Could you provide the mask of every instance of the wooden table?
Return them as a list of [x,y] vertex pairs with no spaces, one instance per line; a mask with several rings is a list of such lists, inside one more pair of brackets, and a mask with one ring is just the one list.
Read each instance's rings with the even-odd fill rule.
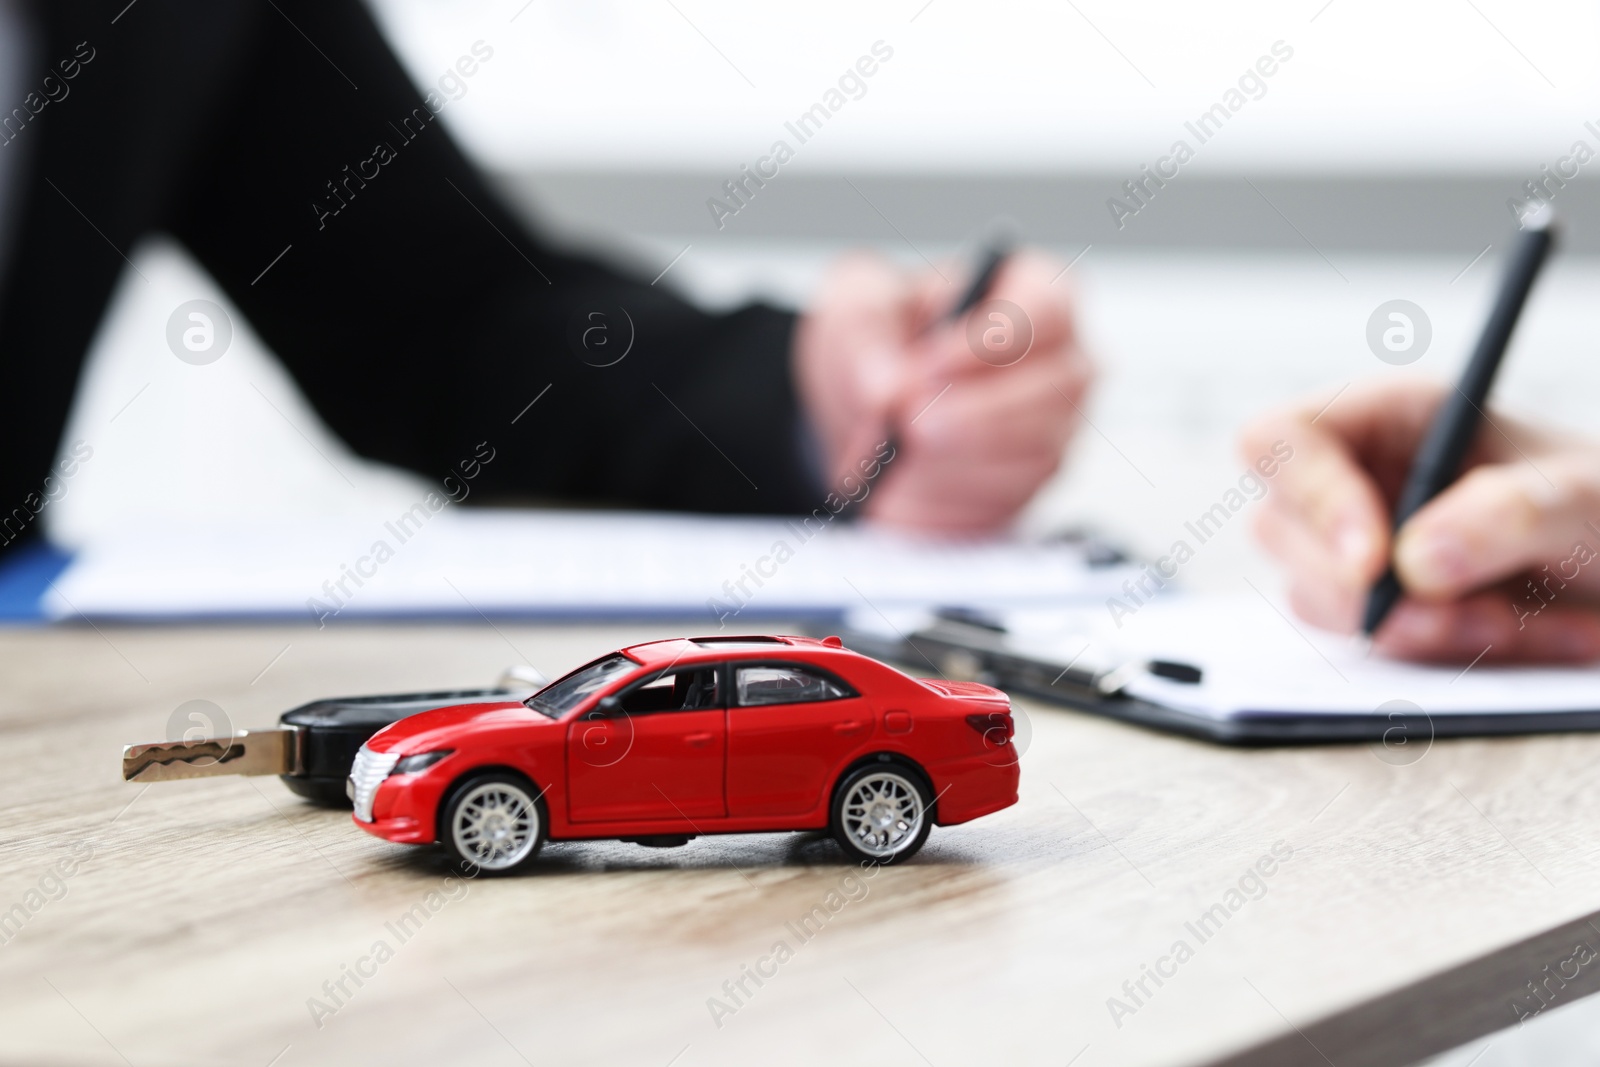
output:
[[[8,757],[0,786],[0,975],[0,1062],[39,1064],[674,1064],[1181,1064],[1207,1062],[1401,1064],[1517,1021],[1513,1001],[1537,1007],[1524,984],[1558,970],[1580,940],[1600,948],[1595,850],[1600,820],[1600,736],[1439,742],[1413,763],[1387,762],[1366,746],[1232,751],[1030,704],[1020,805],[972,824],[935,831],[917,862],[862,878],[825,839],[801,835],[700,839],[673,851],[614,843],[550,845],[529,877],[463,882],[451,879],[434,852],[385,844],[352,828],[348,813],[307,806],[270,777],[130,786],[117,773],[122,743],[161,738],[172,710],[191,698],[215,701],[238,727],[271,724],[281,710],[318,696],[492,682],[505,664],[527,660],[553,674],[618,645],[663,634],[660,628],[498,626],[67,627],[0,632],[0,730]],[[1600,966],[1585,966],[1553,995],[1559,1004],[1600,986]],[[791,951],[760,986],[746,976],[782,940]],[[821,904],[827,921],[804,941],[791,925]]]

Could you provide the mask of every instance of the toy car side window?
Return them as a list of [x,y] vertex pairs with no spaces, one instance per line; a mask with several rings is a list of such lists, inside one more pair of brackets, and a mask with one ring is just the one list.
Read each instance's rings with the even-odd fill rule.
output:
[[737,667],[737,687],[738,703],[742,706],[750,706],[828,701],[855,695],[837,681],[818,671],[796,664],[770,663]]
[[663,673],[634,686],[621,695],[620,702],[623,711],[631,715],[671,711],[715,709],[723,706],[720,666],[704,666]]

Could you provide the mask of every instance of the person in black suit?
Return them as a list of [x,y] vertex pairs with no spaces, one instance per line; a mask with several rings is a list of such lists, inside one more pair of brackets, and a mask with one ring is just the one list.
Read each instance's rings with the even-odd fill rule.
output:
[[[498,496],[719,512],[806,513],[858,483],[894,424],[897,453],[860,509],[887,522],[942,529],[987,530],[1009,521],[1058,464],[1090,376],[1052,260],[1028,253],[1010,260],[992,291],[1024,309],[1033,334],[1027,358],[1006,367],[974,358],[966,325],[922,332],[955,298],[957,286],[857,256],[836,267],[804,317],[760,304],[711,315],[654,286],[539,242],[500,201],[436,120],[431,100],[409,81],[359,0],[56,0],[23,8],[1,0],[30,64],[17,97],[0,108],[0,520],[8,546],[30,533],[89,343],[136,240],[166,231],[190,250],[289,369],[319,414],[360,454],[438,477],[491,436],[498,454],[476,482],[477,499]],[[594,312],[622,308],[632,324],[635,346],[620,363],[584,358],[580,335]],[[549,395],[513,426],[510,420],[548,386]]]

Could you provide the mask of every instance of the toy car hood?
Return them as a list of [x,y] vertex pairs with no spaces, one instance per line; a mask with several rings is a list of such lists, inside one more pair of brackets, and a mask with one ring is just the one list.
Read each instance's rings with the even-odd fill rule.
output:
[[366,745],[371,751],[404,755],[417,754],[451,746],[471,733],[506,726],[524,727],[541,724],[553,724],[553,720],[517,701],[454,705],[423,712],[402,719],[377,732]]

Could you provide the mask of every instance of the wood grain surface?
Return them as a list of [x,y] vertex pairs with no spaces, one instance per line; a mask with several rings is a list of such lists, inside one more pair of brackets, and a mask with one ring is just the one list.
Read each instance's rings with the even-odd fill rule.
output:
[[[1530,989],[1568,958],[1600,903],[1595,847],[1600,826],[1600,738],[1585,735],[1436,743],[1397,754],[1364,746],[1228,751],[1039,705],[1020,705],[1023,778],[1018,806],[964,826],[936,829],[919,859],[902,868],[865,872],[846,865],[832,843],[809,834],[703,838],[669,851],[616,843],[551,844],[527,877],[469,881],[451,878],[434,851],[387,844],[352,828],[348,813],[303,804],[272,777],[129,785],[117,773],[121,744],[163,738],[172,712],[189,699],[215,702],[237,727],[270,725],[281,711],[314,697],[490,683],[507,664],[527,661],[553,674],[624,643],[673,633],[662,627],[495,626],[61,627],[0,633],[0,1061],[18,1064],[633,1064],[654,1067],[765,1063],[976,1064],[1403,1063],[1516,1021]],[[1596,987],[1597,965],[1558,990],[1568,1000]]]

